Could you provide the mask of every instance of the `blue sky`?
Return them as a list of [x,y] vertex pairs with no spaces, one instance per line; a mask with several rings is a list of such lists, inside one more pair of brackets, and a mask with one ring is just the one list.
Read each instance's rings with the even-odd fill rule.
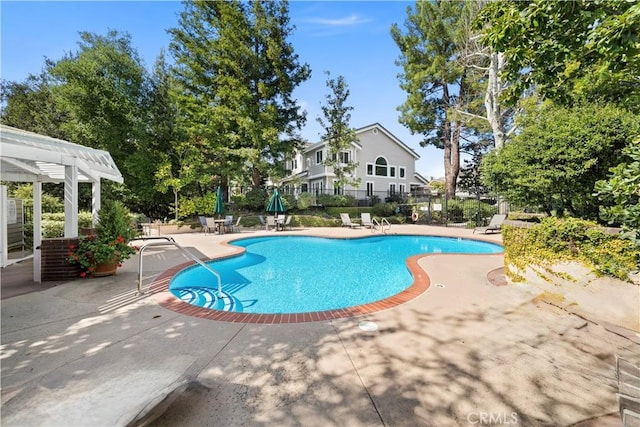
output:
[[[350,124],[357,128],[378,122],[416,151],[422,157],[417,163],[417,171],[427,178],[443,176],[442,151],[431,147],[423,148],[419,146],[420,136],[413,136],[398,120],[397,107],[405,100],[405,93],[400,89],[397,74],[402,70],[395,64],[400,52],[389,34],[392,23],[404,24],[406,9],[415,3],[403,1],[291,1],[290,6],[291,23],[297,27],[290,39],[301,61],[311,65],[312,77],[294,92],[299,102],[308,112],[307,124],[302,132],[302,136],[312,142],[318,141],[321,129],[316,119],[321,113],[321,106],[327,94],[325,71],[330,71],[332,77],[343,76],[350,90],[349,105],[354,107]],[[183,8],[182,3],[173,1],[37,2],[1,1],[1,60],[0,71],[3,79],[21,81],[31,73],[38,73],[43,67],[45,58],[57,60],[67,52],[76,50],[80,30],[104,35],[110,28],[131,34],[133,44],[150,70],[161,48],[167,49],[170,39],[165,30],[177,26],[177,15]]]

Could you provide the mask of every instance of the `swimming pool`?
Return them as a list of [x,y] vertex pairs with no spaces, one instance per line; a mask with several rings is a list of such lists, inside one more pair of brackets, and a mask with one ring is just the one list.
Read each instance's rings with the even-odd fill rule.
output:
[[492,243],[455,238],[406,235],[395,235],[348,239],[337,239],[301,236],[260,237],[235,240],[229,243],[247,249],[242,255],[208,262],[222,277],[223,298],[217,296],[217,282],[211,273],[200,266],[192,266],[181,271],[173,277],[169,285],[170,292],[178,298],[193,305],[219,310],[247,313],[297,313],[333,310],[365,304],[391,297],[403,291],[412,285],[413,279],[405,261],[413,255],[431,253],[489,254],[502,252],[502,246]]

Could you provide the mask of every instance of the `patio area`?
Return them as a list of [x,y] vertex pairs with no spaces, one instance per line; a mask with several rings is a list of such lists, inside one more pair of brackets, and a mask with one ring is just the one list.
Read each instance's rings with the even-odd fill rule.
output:
[[[503,255],[428,255],[417,261],[431,279],[429,290],[401,306],[357,317],[302,323],[276,324],[249,324],[214,321],[177,313],[160,306],[151,295],[136,296],[137,255],[127,261],[114,277],[75,280],[2,300],[2,368],[2,426],[47,425],[131,425],[176,426],[425,426],[494,425],[619,426],[615,356],[637,357],[640,353],[639,334],[568,313],[540,300],[535,289],[525,284],[499,287]],[[239,233],[220,235],[198,233],[174,235],[176,241],[197,256],[210,258],[234,252],[224,242],[240,237],[266,235],[266,231],[244,230]],[[176,248],[151,247],[145,252],[144,289],[163,271],[187,260]],[[501,234],[473,235],[471,230],[395,224],[390,233],[441,235],[501,241]],[[280,233],[344,237],[371,235],[367,229],[297,229]],[[359,327],[363,320],[377,323],[378,331],[368,331]],[[21,266],[11,266],[2,271],[3,292],[9,269]]]

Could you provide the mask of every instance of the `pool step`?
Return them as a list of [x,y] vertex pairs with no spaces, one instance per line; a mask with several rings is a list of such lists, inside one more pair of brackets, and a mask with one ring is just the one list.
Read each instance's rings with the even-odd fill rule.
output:
[[242,304],[234,298],[234,297],[223,290],[222,293],[222,298],[219,299],[217,289],[194,287],[192,288],[182,288],[174,290],[174,294],[183,301],[196,306],[217,310],[226,311],[242,312]]

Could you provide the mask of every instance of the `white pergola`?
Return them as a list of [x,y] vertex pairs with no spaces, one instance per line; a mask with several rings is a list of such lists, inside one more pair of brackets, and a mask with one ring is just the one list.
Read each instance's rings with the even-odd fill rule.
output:
[[[91,148],[0,124],[0,181],[33,183],[33,243],[34,247],[33,278],[36,283],[41,283],[41,267],[40,252],[34,249],[41,245],[42,237],[41,223],[42,215],[42,182],[64,183],[65,237],[78,237],[78,182],[88,182],[92,183],[92,211],[95,224],[100,206],[100,183],[102,178],[122,183],[123,177],[108,152]],[[2,266],[6,265],[7,257],[7,189],[3,185],[0,191],[0,238],[2,245]]]

